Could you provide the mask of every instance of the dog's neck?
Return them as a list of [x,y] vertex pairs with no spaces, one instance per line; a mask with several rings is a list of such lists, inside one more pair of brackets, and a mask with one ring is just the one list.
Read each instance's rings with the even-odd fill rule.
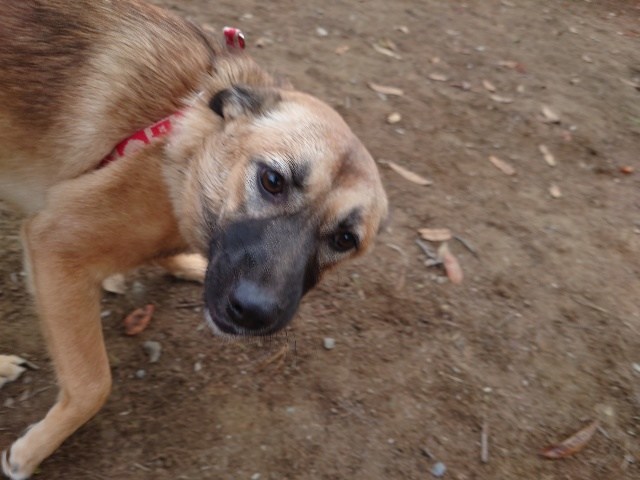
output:
[[[134,133],[117,144],[111,152],[103,158],[96,168],[99,169],[104,167],[114,161],[134,153],[150,143],[153,139],[164,136],[170,133],[174,126],[177,119],[183,115],[182,111],[178,111],[153,124]],[[223,28],[223,36],[226,47],[229,52],[245,49],[245,38],[243,33],[237,28],[228,26]],[[201,91],[196,97],[202,96],[204,92]]]

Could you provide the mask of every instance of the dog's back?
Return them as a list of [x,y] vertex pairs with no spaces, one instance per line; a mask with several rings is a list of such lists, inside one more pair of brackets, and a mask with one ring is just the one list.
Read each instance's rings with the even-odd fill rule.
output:
[[73,178],[94,167],[122,138],[179,108],[181,99],[195,90],[209,68],[216,48],[198,27],[168,12],[141,2],[131,9],[131,2],[82,0],[71,2],[63,0],[29,0],[18,2],[0,1],[0,148],[0,197],[16,203],[28,212],[38,210],[48,187],[64,179]]

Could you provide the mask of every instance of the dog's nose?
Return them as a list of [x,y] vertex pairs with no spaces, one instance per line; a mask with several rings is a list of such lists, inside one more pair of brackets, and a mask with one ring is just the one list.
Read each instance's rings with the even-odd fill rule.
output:
[[259,330],[267,328],[276,322],[276,315],[278,311],[278,305],[277,300],[273,294],[263,287],[249,280],[240,280],[229,296],[229,300],[227,312],[231,320],[238,326],[251,330]]

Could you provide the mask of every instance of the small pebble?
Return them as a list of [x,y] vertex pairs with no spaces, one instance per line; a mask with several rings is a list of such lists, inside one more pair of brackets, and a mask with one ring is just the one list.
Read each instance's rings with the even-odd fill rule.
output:
[[196,372],[196,373],[202,370],[203,367],[202,362],[198,361],[194,364],[194,372]]
[[255,473],[250,477],[251,479],[252,480],[259,480],[261,478],[261,474],[259,473]]
[[325,29],[321,27],[317,27],[316,30],[317,35],[321,37],[325,37],[329,35],[328,31]]
[[145,352],[149,357],[150,363],[154,363],[158,362],[162,351],[162,347],[160,343],[155,341],[145,341],[143,344],[143,348]]
[[336,343],[335,339],[334,339],[330,337],[326,337],[323,341],[323,345],[326,350],[331,350],[335,348]]
[[431,469],[431,473],[434,477],[438,478],[443,477],[446,471],[446,466],[445,464],[441,462],[437,462]]
[[146,376],[146,372],[144,369],[140,369],[136,371],[135,375],[138,379],[142,379]]
[[394,113],[389,114],[387,118],[387,122],[390,124],[394,124],[400,122],[402,118],[400,113],[396,112],[392,112]]
[[633,363],[632,365],[634,370],[638,373],[640,373],[640,363]]

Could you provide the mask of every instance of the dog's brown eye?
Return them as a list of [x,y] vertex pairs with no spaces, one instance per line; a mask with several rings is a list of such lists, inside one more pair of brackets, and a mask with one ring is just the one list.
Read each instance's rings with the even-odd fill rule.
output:
[[284,191],[285,183],[283,176],[277,172],[273,170],[269,169],[265,169],[260,175],[260,179],[262,187],[269,193],[273,195],[277,195],[282,193]]
[[357,240],[355,236],[350,232],[346,231],[340,231],[333,236],[332,241],[332,245],[335,250],[341,252],[345,252],[354,248],[357,246]]

